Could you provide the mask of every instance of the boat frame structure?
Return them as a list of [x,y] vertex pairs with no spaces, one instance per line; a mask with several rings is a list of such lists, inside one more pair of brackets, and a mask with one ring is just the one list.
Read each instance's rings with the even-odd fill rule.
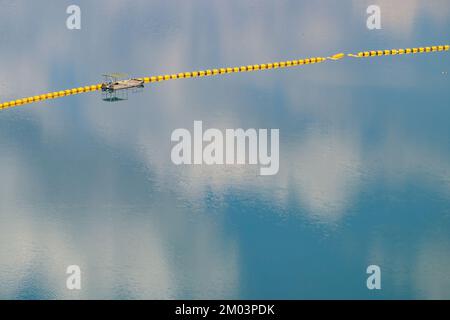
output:
[[128,100],[128,93],[131,89],[133,93],[141,92],[144,87],[144,79],[132,78],[124,79],[128,77],[128,74],[118,73],[113,73],[111,74],[103,74],[104,80],[101,86],[102,92],[102,97],[103,101],[111,102],[115,102],[124,100]]

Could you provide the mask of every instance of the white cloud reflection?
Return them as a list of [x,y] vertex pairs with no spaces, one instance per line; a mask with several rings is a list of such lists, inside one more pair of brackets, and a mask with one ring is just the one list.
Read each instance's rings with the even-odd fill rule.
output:
[[[199,44],[208,54],[212,47],[203,45],[199,36],[211,39],[199,22],[194,18],[196,9],[210,15],[215,36],[215,49],[224,63],[235,63],[268,60],[285,56],[283,51],[312,52],[334,50],[341,43],[349,42],[343,33],[350,26],[344,25],[339,28],[344,12],[333,4],[316,6],[313,15],[302,11],[297,18],[285,19],[293,14],[292,2],[282,2],[273,7],[270,2],[243,4],[230,2],[226,6],[220,1],[192,3],[181,1],[172,4],[152,3],[152,11],[146,1],[137,1],[131,5],[118,1],[110,1],[104,12],[99,12],[99,17],[109,17],[89,29],[89,35],[82,38],[87,43],[93,38],[98,40],[99,47],[109,46],[110,39],[102,36],[121,25],[130,27],[122,17],[126,14],[142,21],[142,13],[150,14],[150,22],[145,26],[150,32],[139,41],[134,41],[132,33],[120,43],[122,47],[127,46],[126,60],[130,70],[142,70],[145,65],[169,72],[187,69],[196,59],[196,54],[206,55],[193,50],[193,44]],[[332,137],[318,132],[309,132],[306,138],[299,139],[297,151],[292,151],[285,162],[301,164],[286,170],[285,177],[293,177],[301,200],[311,211],[313,216],[328,216],[322,212],[330,212],[330,222],[343,215],[358,189],[360,176],[361,156],[357,139],[347,132],[337,130]],[[121,110],[106,114],[102,108],[84,108],[84,121],[102,138],[113,144],[121,143],[137,147],[135,151],[151,170],[156,170],[163,177],[168,169],[167,158],[170,149],[165,137],[178,124],[185,125],[192,112],[186,104],[186,97],[192,96],[192,87],[178,83],[164,84],[157,88],[162,94],[153,94],[153,104],[164,107],[156,110],[133,112]],[[48,88],[52,74],[48,73],[54,61],[70,55],[73,45],[65,28],[56,28],[51,24],[36,24],[36,30],[29,40],[34,59],[29,58],[31,51],[21,52],[19,73],[15,64],[7,63],[8,59],[2,59],[2,82],[21,83],[20,91],[27,92]],[[344,69],[337,69],[330,78],[330,70],[325,68],[315,72],[305,70],[305,78],[295,80],[299,82],[296,86],[289,86],[283,90],[292,101],[287,105],[297,107],[300,102],[310,113],[326,122],[339,115],[314,103],[322,93],[306,92],[300,94],[298,88],[313,82],[330,85],[355,82]],[[199,170],[187,168],[188,182],[185,192],[194,192],[200,199],[203,191],[212,186],[217,192],[222,184],[224,191],[232,184],[253,185],[260,183],[253,177],[253,167],[246,173],[244,168],[233,170],[216,168]],[[432,5],[412,1],[407,4],[396,4],[379,1],[380,5],[390,9],[382,11],[388,23],[414,23],[421,7],[437,19],[450,8],[443,2]],[[44,112],[31,106],[28,110],[37,118],[43,130],[49,134],[60,135],[63,128],[59,124],[67,121],[59,110]],[[216,101],[213,108],[222,110],[219,118],[230,119],[223,125],[246,126],[241,111],[229,107],[226,102]],[[24,17],[34,14],[37,8],[24,1],[18,1],[7,10],[2,11],[4,16],[11,14],[11,10],[22,12]],[[277,77],[260,77],[252,80],[255,88],[270,90],[276,83]],[[302,38],[286,44],[286,38],[277,36],[283,30],[301,30]],[[121,59],[112,51],[108,51],[99,63],[104,66],[113,66]],[[158,37],[173,22],[176,21],[177,33],[170,37]],[[352,101],[345,94],[335,93],[334,97],[343,105]],[[252,9],[253,19],[234,14],[241,9]],[[397,29],[403,34],[410,32],[411,26],[398,25]],[[16,54],[15,50],[7,50],[1,54],[8,58]],[[158,10],[168,13],[155,23]],[[88,18],[91,4],[85,2],[83,6]],[[151,121],[147,119],[155,116],[166,121]],[[94,95],[88,101],[94,105],[98,96]],[[208,55],[205,62],[214,61],[213,55]],[[12,37],[20,38],[20,31],[16,30]],[[298,9],[304,9],[305,4],[295,3]],[[353,1],[353,7],[359,8],[362,4]],[[49,42],[45,39],[58,39],[57,44]],[[82,72],[76,71],[76,78],[82,78]],[[398,79],[413,79],[400,74]],[[6,28],[7,19],[0,19]],[[205,103],[201,110],[211,107]],[[176,5],[177,13],[170,11]],[[292,78],[293,74],[286,74],[287,79]],[[282,185],[287,185],[282,181],[275,181]],[[241,47],[238,54],[235,46]],[[236,77],[238,84],[243,81]],[[51,12],[56,15],[54,7]]]
[[[98,107],[99,96],[95,94],[76,99],[83,99],[76,118],[102,143],[122,151],[144,166],[150,178],[158,187],[191,204],[194,212],[203,212],[202,226],[190,224],[192,217],[164,202],[157,208],[133,207],[114,213],[97,205],[104,186],[93,177],[92,186],[99,192],[76,208],[61,208],[87,214],[82,223],[72,226],[57,214],[59,209],[36,205],[45,200],[45,181],[33,172],[35,164],[19,154],[0,155],[0,269],[1,297],[12,297],[20,293],[20,285],[25,286],[32,272],[41,272],[55,296],[62,298],[112,297],[125,295],[137,298],[176,298],[188,294],[195,298],[236,297],[239,293],[239,247],[236,240],[222,235],[215,216],[209,215],[206,195],[211,192],[219,201],[232,191],[247,191],[282,208],[288,207],[292,193],[304,210],[298,213],[324,225],[340,223],[352,208],[354,200],[374,176],[387,175],[398,183],[412,176],[446,183],[450,190],[450,160],[446,154],[402,136],[401,127],[371,152],[363,148],[360,129],[357,125],[348,127],[348,119],[352,119],[352,98],[344,90],[330,91],[325,89],[358,84],[368,76],[333,66],[325,68],[318,65],[316,69],[304,68],[302,78],[289,71],[268,76],[241,75],[212,89],[204,80],[198,87],[188,80],[152,86],[143,95],[130,97],[136,103]],[[25,1],[16,1],[14,5],[0,10],[0,30],[11,30],[4,40],[10,45],[0,51],[0,98],[10,97],[15,93],[41,93],[62,81],[66,87],[92,79],[111,68],[126,68],[130,71],[160,73],[212,66],[218,63],[230,65],[329,53],[354,44],[349,33],[363,39],[366,29],[355,31],[346,23],[348,16],[337,2],[328,6],[316,5],[311,13],[306,2],[244,2],[202,1],[196,3],[181,1],[171,3],[140,1],[108,1],[105,11],[97,13],[101,23],[83,26],[89,32],[78,40],[51,17],[49,23],[32,23],[24,41],[24,30],[11,27],[10,13],[19,11],[23,17],[34,17],[39,9]],[[219,128],[265,126],[269,123],[262,112],[256,115],[248,100],[267,92],[283,96],[288,116],[315,119],[282,145],[280,174],[270,179],[259,178],[256,167],[174,167],[170,161],[170,134],[173,129],[191,125],[197,116],[208,121],[208,126]],[[423,9],[442,25],[450,10],[447,2],[428,4],[422,1],[398,2],[379,1],[387,10],[382,11],[386,26],[392,25],[397,36],[413,37],[416,19]],[[419,252],[415,268],[417,290],[427,297],[441,297],[448,293],[448,280],[438,285],[436,280],[443,277],[444,267],[450,265],[442,247],[431,245]],[[33,118],[46,143],[54,143],[64,130],[64,124],[75,119],[64,111],[64,102],[50,101],[63,106],[49,109],[37,106],[23,107]],[[60,285],[65,283],[64,264],[76,263],[87,269],[88,284],[81,295],[69,293]],[[409,87],[418,71],[414,69],[386,80],[400,87]],[[126,31],[118,49],[118,40],[104,35],[123,27]],[[148,22],[144,31],[136,30],[125,16]],[[192,256],[183,256],[183,247],[174,246],[171,237],[180,237]],[[119,180],[106,191],[121,200]],[[68,65],[70,79],[58,79],[58,69]],[[88,24],[96,20],[88,15],[93,2],[83,2]],[[425,259],[438,267],[438,275],[430,275]],[[147,216],[145,224],[127,211],[138,211]],[[59,8],[51,6],[48,17],[58,16]],[[238,90],[240,86],[256,94],[250,96]],[[31,50],[16,50],[23,41]],[[82,51],[95,45],[106,50]],[[124,234],[119,230],[134,230],[134,234]],[[360,1],[353,1],[353,7],[361,7]],[[339,108],[329,108],[328,103],[335,103]],[[210,19],[206,28],[201,19]],[[233,87],[234,97],[226,91]],[[172,219],[163,219],[167,211]],[[316,84],[319,90],[309,90]]]
[[[419,0],[398,1],[380,0],[353,0],[354,10],[361,12],[370,5],[377,4],[381,9],[382,25],[384,29],[388,29],[393,34],[399,38],[411,37],[413,33],[417,31],[419,19],[425,17],[427,21],[438,26],[444,26],[448,21],[448,17],[450,13],[450,6],[446,0],[437,0],[432,2]],[[429,16],[433,19],[427,19]]]
[[[0,192],[0,298],[36,297],[40,295],[45,297],[65,299],[80,298],[116,298],[120,297],[154,299],[178,298],[188,296],[194,298],[229,298],[236,296],[238,288],[238,253],[236,245],[232,239],[221,239],[217,224],[207,216],[202,217],[202,225],[192,225],[191,218],[182,212],[178,213],[167,203],[159,210],[146,207],[123,207],[119,204],[111,204],[115,209],[111,211],[108,207],[102,207],[94,196],[92,203],[86,202],[77,206],[43,203],[32,199],[45,198],[45,181],[34,182],[36,177],[26,169],[33,169],[18,158],[6,158],[2,156],[0,163],[0,174],[2,181]],[[65,287],[65,268],[72,263],[82,267],[82,292],[70,292]],[[116,199],[122,198],[119,191],[112,190]],[[100,180],[97,187],[101,194],[103,186]],[[174,241],[181,234],[182,241]]]

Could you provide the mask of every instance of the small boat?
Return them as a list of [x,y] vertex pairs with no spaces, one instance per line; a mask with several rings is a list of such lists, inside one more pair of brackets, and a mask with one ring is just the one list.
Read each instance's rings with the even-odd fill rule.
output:
[[129,76],[125,74],[119,73],[115,73],[111,74],[104,74],[105,81],[101,84],[101,89],[103,93],[103,101],[113,102],[128,99],[128,90],[132,89],[135,93],[138,89],[144,88],[144,80],[136,78],[122,79]]
[[129,79],[119,80],[122,75],[123,74],[108,74],[106,75],[102,75],[106,78],[107,82],[106,80],[102,85],[102,91],[106,91],[111,92],[128,89],[137,88],[143,88],[144,86],[144,80],[142,79],[134,79],[136,78]]

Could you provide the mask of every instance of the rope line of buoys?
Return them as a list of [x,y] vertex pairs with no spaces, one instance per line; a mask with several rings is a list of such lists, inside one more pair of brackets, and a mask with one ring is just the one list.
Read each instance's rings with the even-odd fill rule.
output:
[[[313,57],[304,59],[283,61],[278,62],[249,65],[237,67],[219,68],[188,72],[138,78],[146,83],[158,82],[178,79],[213,76],[232,73],[257,71],[293,67],[306,65],[320,63],[330,60],[336,61],[342,59],[346,56],[356,58],[364,58],[382,56],[390,56],[414,54],[428,53],[446,51],[450,51],[450,45],[440,45],[434,46],[407,48],[401,49],[380,50],[364,51],[353,54],[340,53],[327,57]],[[6,109],[36,102],[89,92],[101,90],[103,84],[96,84],[87,86],[33,96],[1,103],[0,104],[0,109]]]
[[325,61],[328,59],[324,57],[313,57],[304,59],[284,61],[269,63],[251,65],[236,67],[221,68],[215,69],[210,69],[198,71],[180,73],[174,74],[170,74],[148,77],[140,78],[138,79],[143,79],[145,83],[149,83],[156,82],[179,79],[200,77],[221,75],[230,73],[247,72],[265,70],[298,66],[312,64],[320,63]]
[[400,55],[409,54],[427,53],[434,52],[443,51],[447,51],[450,49],[450,45],[438,45],[440,46],[435,46],[419,47],[399,49],[383,50],[377,50],[360,52],[356,54],[348,54],[349,57],[364,58],[378,56]]
[[94,91],[100,90],[102,85],[99,84],[94,85],[76,88],[64,90],[63,91],[53,92],[45,94],[37,95],[25,98],[14,100],[8,102],[0,103],[0,110],[37,102],[52,99],[73,95]]

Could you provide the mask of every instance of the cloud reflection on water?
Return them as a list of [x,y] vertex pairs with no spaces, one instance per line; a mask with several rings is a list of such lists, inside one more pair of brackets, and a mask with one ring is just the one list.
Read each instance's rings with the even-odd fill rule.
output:
[[[0,282],[8,284],[0,293],[0,297],[14,297],[36,284],[32,274],[40,274],[46,284],[41,293],[64,298],[75,297],[63,288],[65,274],[60,269],[68,261],[76,261],[87,268],[88,284],[80,297],[192,298],[239,297],[242,262],[237,235],[228,235],[220,226],[220,212],[216,216],[206,198],[212,193],[220,206],[232,192],[250,193],[256,203],[271,203],[283,213],[289,211],[293,193],[298,205],[294,219],[305,218],[326,226],[342,224],[376,179],[385,176],[389,184],[400,184],[411,178],[434,186],[449,185],[449,152],[436,146],[418,143],[415,134],[400,124],[395,128],[380,125],[378,130],[387,129],[391,135],[367,148],[363,121],[369,117],[360,111],[368,97],[360,97],[354,91],[373,85],[378,89],[395,87],[399,90],[417,88],[416,78],[424,69],[407,61],[398,62],[402,72],[391,71],[393,63],[385,60],[377,67],[365,65],[372,74],[350,62],[305,67],[301,70],[269,71],[264,74],[243,74],[224,78],[159,84],[121,104],[107,105],[100,102],[97,94],[43,103],[8,112],[24,114],[25,129],[37,138],[30,146],[39,157],[30,160],[29,153],[18,148],[24,141],[0,139],[0,144],[9,150],[0,157],[0,211]],[[0,30],[12,30],[2,38],[6,44],[0,52],[0,98],[7,98],[25,93],[34,94],[96,80],[104,71],[127,71],[138,74],[174,72],[218,65],[235,65],[330,53],[350,48],[360,50],[368,43],[397,46],[397,40],[412,44],[423,40],[416,34],[417,20],[425,18],[434,24],[433,37],[448,35],[448,2],[412,1],[402,5],[380,1],[386,12],[385,25],[396,28],[372,39],[364,28],[355,28],[355,21],[364,23],[364,15],[360,16],[361,1],[332,3],[320,0],[312,13],[307,2],[292,1],[272,2],[245,2],[201,1],[194,4],[186,2],[110,1],[101,13],[93,7],[99,5],[81,1],[85,20],[80,34],[67,32],[60,18],[63,5],[37,6],[24,0],[3,6],[0,15]],[[269,179],[257,176],[255,167],[174,167],[170,161],[170,133],[175,128],[192,126],[193,120],[205,120],[208,126],[220,128],[278,127],[282,130],[280,174]],[[67,137],[79,132],[84,132],[90,149],[78,151],[88,159],[98,145],[106,146],[116,158],[98,166],[88,181],[78,177],[88,190],[89,197],[76,204],[69,201],[72,195],[55,196],[46,176],[45,158],[38,153],[42,143],[49,146],[53,160],[58,159],[58,150],[73,151],[63,148]],[[414,269],[416,289],[426,296],[442,297],[449,293],[448,285],[438,286],[431,272],[449,265],[447,259],[439,260],[440,245],[424,243],[418,251]],[[125,192],[127,187],[147,191],[139,205],[132,202]],[[128,186],[115,171],[139,171]],[[16,13],[29,28],[11,28],[11,13]],[[71,169],[73,175],[80,176],[72,166],[55,169],[57,175]],[[14,139],[18,131],[5,129],[5,137]],[[44,10],[47,23],[32,19]],[[95,151],[102,158],[111,155],[103,149]],[[63,212],[82,216],[68,218]],[[77,188],[61,186],[66,192]],[[449,193],[442,198],[448,202]],[[425,258],[432,262],[423,264]]]

